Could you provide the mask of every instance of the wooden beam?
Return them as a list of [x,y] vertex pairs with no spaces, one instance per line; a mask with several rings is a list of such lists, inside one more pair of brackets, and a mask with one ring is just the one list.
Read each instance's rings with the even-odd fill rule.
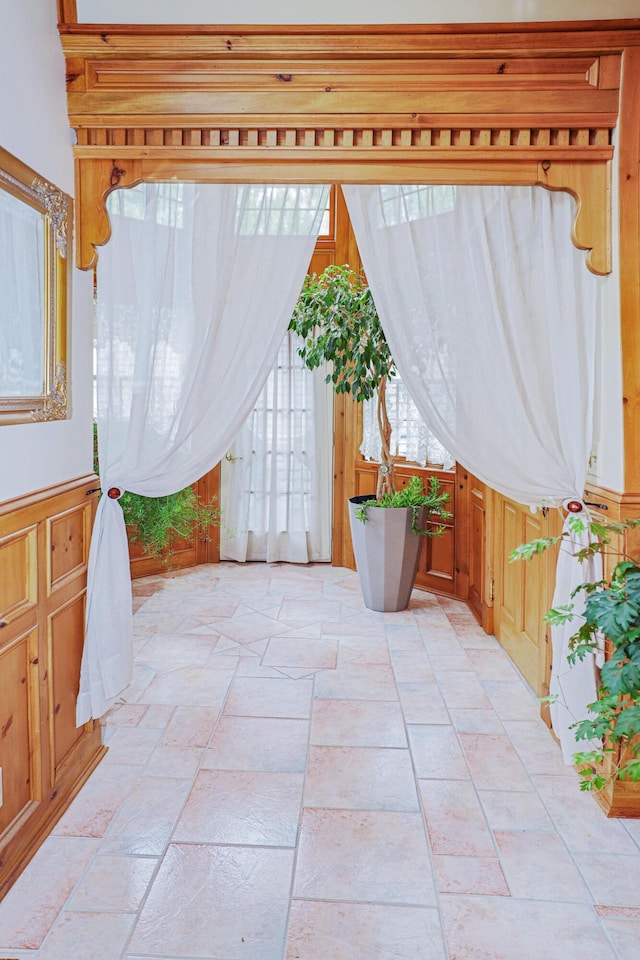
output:
[[625,492],[640,491],[640,361],[640,49],[628,49],[624,53],[620,111],[619,156],[620,280],[620,298],[622,353],[623,408]]
[[65,25],[73,25],[77,24],[77,7],[76,0],[57,0],[57,8],[58,22],[60,26]]

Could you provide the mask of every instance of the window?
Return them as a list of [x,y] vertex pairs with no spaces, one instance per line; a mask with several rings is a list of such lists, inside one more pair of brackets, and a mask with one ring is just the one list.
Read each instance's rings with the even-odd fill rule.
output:
[[[386,395],[387,411],[392,428],[391,445],[391,454],[422,465],[451,469],[454,464],[453,458],[432,433],[422,419],[402,380],[397,376],[388,381]],[[377,399],[363,402],[363,439],[360,451],[365,459],[378,461],[380,456],[380,442],[377,421]]]

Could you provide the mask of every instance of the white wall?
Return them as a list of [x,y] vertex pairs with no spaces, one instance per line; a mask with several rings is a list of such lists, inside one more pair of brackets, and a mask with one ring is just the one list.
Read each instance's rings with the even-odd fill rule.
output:
[[[57,31],[56,0],[21,0],[0,5],[0,145],[59,187],[73,195],[73,160],[66,108],[65,65]],[[69,366],[72,418],[66,421],[0,426],[0,502],[89,473],[92,466],[91,401],[92,326],[92,276],[73,269]]]
[[[64,89],[64,62],[57,34],[55,0],[32,0],[0,5],[0,82],[5,93],[0,102],[0,144],[69,193],[73,193],[73,168]],[[416,22],[420,21],[564,19],[610,17],[614,6],[609,0],[482,0],[446,0],[395,0],[392,10],[381,0],[327,0],[321,5],[301,0],[236,0],[232,3],[209,0],[180,0],[180,22],[317,22],[320,13],[325,22]],[[0,427],[0,502],[91,471],[91,390],[92,276],[73,269],[71,357],[72,419],[61,422]],[[615,272],[602,289],[603,302],[595,431],[595,454],[592,478],[613,489],[623,489],[622,428],[618,280]],[[77,0],[80,20],[108,22],[171,22],[175,20],[176,0]],[[640,0],[615,0],[616,17],[640,16]],[[617,202],[614,198],[614,225],[617,221]]]
[[640,17],[640,0],[444,0],[362,0],[238,0],[181,0],[178,5],[175,0],[77,0],[79,22],[116,23],[153,23],[270,24],[279,23],[304,24],[323,23],[327,24],[430,23],[525,21],[626,18]]

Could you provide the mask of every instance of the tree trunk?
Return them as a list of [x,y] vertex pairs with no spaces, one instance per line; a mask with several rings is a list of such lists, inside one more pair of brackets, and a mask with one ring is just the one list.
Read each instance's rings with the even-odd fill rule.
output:
[[387,414],[386,401],[386,394],[387,376],[381,378],[377,391],[377,418],[381,442],[380,465],[378,473],[376,499],[380,499],[383,494],[395,492],[394,462],[390,452],[390,442],[392,430]]

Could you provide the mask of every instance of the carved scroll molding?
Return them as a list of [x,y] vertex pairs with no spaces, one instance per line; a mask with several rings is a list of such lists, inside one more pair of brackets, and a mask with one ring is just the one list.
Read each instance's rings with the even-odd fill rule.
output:
[[611,161],[607,159],[577,162],[529,158],[519,160],[496,157],[490,162],[477,163],[458,157],[456,162],[447,152],[436,160],[402,160],[391,162],[385,159],[363,161],[361,156],[342,152],[334,161],[326,157],[321,160],[308,153],[304,162],[293,159],[277,159],[267,152],[249,162],[236,162],[117,158],[110,161],[85,159],[77,161],[78,209],[83,211],[77,230],[77,266],[83,270],[95,266],[98,247],[106,243],[110,236],[110,225],[106,207],[107,195],[116,187],[130,187],[142,181],[153,182],[180,180],[191,182],[309,182],[368,183],[436,183],[540,185],[549,189],[567,191],[577,200],[577,208],[571,238],[577,249],[588,250],[587,265],[592,272],[602,275],[611,272]]
[[560,190],[568,192],[576,199],[577,208],[572,227],[571,240],[578,249],[589,251],[586,261],[588,269],[594,274],[603,275],[611,273],[612,269],[611,163],[574,163],[563,161],[542,161],[539,165],[539,184],[551,190]]
[[67,246],[68,201],[66,195],[48,182],[39,178],[35,178],[32,185],[34,192],[42,201],[47,214],[51,221],[56,241],[56,247],[62,258],[66,258]]

